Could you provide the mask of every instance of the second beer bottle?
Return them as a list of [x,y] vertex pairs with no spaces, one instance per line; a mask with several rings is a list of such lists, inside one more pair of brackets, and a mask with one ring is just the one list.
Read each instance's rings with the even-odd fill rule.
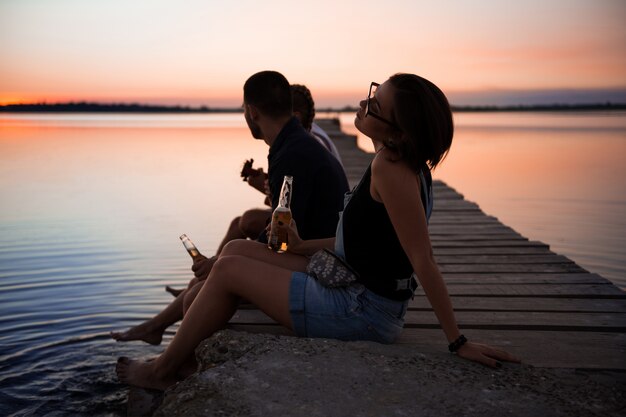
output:
[[268,247],[273,250],[279,253],[287,251],[288,243],[286,230],[278,231],[277,226],[278,222],[282,222],[285,226],[289,226],[292,216],[290,204],[292,194],[293,176],[284,176],[284,178],[280,194],[278,205],[272,214],[270,234],[268,240]]
[[188,252],[191,257],[195,260],[200,254],[199,250],[197,248],[193,242],[188,238],[186,234],[181,234],[180,238],[185,248]]

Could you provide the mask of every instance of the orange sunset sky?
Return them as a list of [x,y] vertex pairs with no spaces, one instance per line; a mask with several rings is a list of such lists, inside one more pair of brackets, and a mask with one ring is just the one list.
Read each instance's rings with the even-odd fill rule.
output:
[[240,105],[242,86],[248,75],[267,68],[281,71],[291,82],[309,85],[319,106],[354,105],[365,94],[370,81],[381,81],[395,72],[415,72],[437,83],[456,105],[626,102],[626,0],[535,0],[513,1],[489,0],[436,2],[416,0],[361,1],[319,0],[312,1],[116,0],[0,0],[0,103],[83,100],[87,101],[222,106]]

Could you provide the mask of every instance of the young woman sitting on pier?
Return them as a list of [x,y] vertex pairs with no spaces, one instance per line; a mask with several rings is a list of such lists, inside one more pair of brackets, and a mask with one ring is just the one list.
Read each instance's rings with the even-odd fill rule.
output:
[[[154,361],[146,362],[119,358],[116,372],[123,383],[147,388],[164,389],[185,376],[193,366],[195,349],[200,342],[225,326],[234,314],[241,299],[249,300],[272,318],[299,336],[374,341],[392,343],[402,331],[404,314],[415,287],[411,275],[417,277],[440,323],[451,350],[461,357],[494,367],[501,365],[500,361],[519,361],[515,357],[500,349],[466,340],[459,331],[445,283],[434,258],[427,227],[427,220],[430,209],[430,170],[436,167],[448,152],[453,136],[452,116],[447,99],[440,89],[426,79],[410,74],[397,74],[382,84],[371,83],[368,97],[361,102],[354,122],[357,129],[372,140],[376,154],[360,183],[352,193],[343,213],[336,238],[303,241],[298,237],[295,221],[289,228],[289,248],[287,253],[275,254],[257,242],[238,240],[228,244],[215,264],[206,282],[187,311],[178,331],[166,350]],[[310,255],[323,248],[334,249],[359,273],[358,283],[336,289],[325,287],[304,272]]]

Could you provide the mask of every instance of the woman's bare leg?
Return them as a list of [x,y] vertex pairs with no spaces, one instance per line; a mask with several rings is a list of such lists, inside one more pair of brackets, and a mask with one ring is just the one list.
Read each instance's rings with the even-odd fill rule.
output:
[[294,271],[304,272],[309,261],[307,257],[287,252],[279,254],[268,249],[267,245],[256,241],[246,240],[233,240],[226,245],[222,252],[222,256],[227,256],[236,255],[243,256],[288,269]]
[[156,359],[150,362],[132,361],[122,357],[115,368],[120,381],[131,385],[162,390],[175,383],[183,366],[194,353],[195,349],[200,342],[225,326],[234,313],[241,297],[248,299],[280,324],[292,330],[292,324],[289,308],[289,290],[292,272],[286,269],[260,261],[239,256],[223,256],[218,260],[195,300],[189,309],[174,338],[164,352]]
[[184,296],[183,309],[183,315],[185,315],[193,303],[193,302],[199,293],[203,285],[207,280],[198,283],[193,287],[187,290]]
[[[308,258],[300,255],[296,255],[289,253],[278,254],[269,250],[266,245],[258,242],[247,240],[234,240],[228,244],[222,254],[222,256],[244,256],[249,258],[276,265],[289,270],[303,272],[308,264]],[[196,285],[198,281],[191,280],[185,296],[185,300],[183,308],[183,315],[187,310],[199,292],[200,286]],[[248,298],[243,300],[243,302],[249,302]],[[205,281],[199,281],[200,284]]]

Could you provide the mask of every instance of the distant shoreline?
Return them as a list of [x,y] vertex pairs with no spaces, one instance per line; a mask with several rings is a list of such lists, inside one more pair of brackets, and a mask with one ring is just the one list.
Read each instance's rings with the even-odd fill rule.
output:
[[[50,104],[45,103],[31,104],[13,104],[0,106],[0,112],[11,113],[26,113],[37,112],[60,113],[241,113],[243,108],[213,107],[203,106],[199,107],[181,106],[170,106],[139,104],[127,104],[123,103],[109,104],[82,102],[70,102]],[[488,106],[452,106],[453,112],[537,112],[548,111],[552,112],[587,111],[599,111],[626,110],[626,103],[608,103],[602,104],[592,103],[590,104],[564,104],[542,105]],[[318,108],[317,113],[331,113],[356,112],[359,108],[347,106],[340,108]]]

